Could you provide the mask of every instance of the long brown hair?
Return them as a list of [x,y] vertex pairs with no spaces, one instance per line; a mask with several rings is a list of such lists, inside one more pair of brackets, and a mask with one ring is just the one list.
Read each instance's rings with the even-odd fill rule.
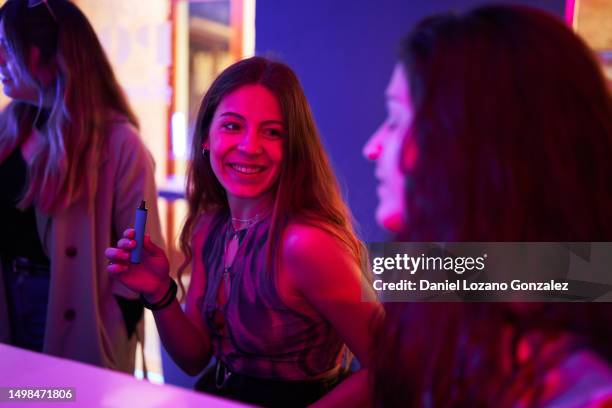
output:
[[188,215],[180,237],[180,247],[186,258],[179,271],[179,277],[193,257],[191,239],[195,223],[202,214],[228,208],[226,193],[213,172],[208,158],[202,155],[202,142],[207,139],[213,115],[222,99],[231,92],[247,84],[260,84],[272,92],[279,102],[286,130],[280,174],[277,185],[272,214],[272,222],[269,235],[267,260],[273,270],[274,266],[273,259],[278,260],[279,242],[289,221],[296,218],[324,229],[337,238],[345,245],[358,264],[362,263],[363,245],[357,238],[353,229],[350,211],[342,199],[339,187],[322,144],[309,106],[298,79],[287,65],[260,57],[253,57],[235,63],[221,73],[204,96],[198,113],[193,136],[192,153],[188,171],[187,186]]
[[[417,161],[406,176],[407,229],[402,237],[416,241],[610,241],[612,237],[612,160],[612,101],[599,65],[585,43],[558,19],[539,10],[516,6],[484,6],[464,15],[446,14],[424,19],[401,44],[401,60],[406,71],[415,115],[410,135],[418,153]],[[533,304],[529,316],[504,303],[410,304],[386,304],[386,319],[376,332],[373,378],[376,405],[387,407],[426,407],[511,406],[527,395],[529,407],[537,404],[540,396],[536,386],[548,369],[562,362],[572,350],[528,373],[526,366],[503,367],[504,356],[516,363],[518,341],[528,333],[540,332],[554,340],[568,333],[583,347],[588,347],[612,362],[612,317],[607,304]],[[510,327],[512,335],[511,348],[500,341]]]
[[[515,310],[507,303],[402,303],[385,304],[385,319],[374,326],[374,351],[372,367],[375,407],[456,407],[515,406],[519,400],[526,406],[539,406],[541,395],[538,387],[543,376],[563,362],[572,351],[588,348],[612,363],[612,321],[608,303],[558,303],[532,304],[528,313]],[[519,362],[519,342],[525,335],[536,331],[544,334],[540,343],[533,344],[533,361]],[[556,355],[538,356],[548,341],[556,341],[569,332],[574,337],[571,347]]]
[[[8,0],[0,9],[0,18],[3,23],[9,50],[14,56],[27,80],[39,90],[39,106],[21,101],[12,101],[0,116],[0,161],[4,158],[32,132],[35,122],[43,110],[43,98],[52,98],[52,105],[49,110],[46,124],[39,130],[44,136],[29,168],[27,187],[19,204],[22,209],[32,204],[46,213],[52,213],[65,208],[78,199],[86,197],[91,205],[97,189],[97,169],[111,115],[121,114],[137,127],[138,123],[114,75],[112,68],[92,27],[85,16],[72,2],[64,0],[48,0],[30,8],[28,0]],[[41,63],[52,67],[57,74],[50,85],[45,86],[28,71],[28,59],[33,46],[40,51]]]
[[585,43],[558,19],[542,11],[520,6],[488,6],[462,16],[447,14],[424,20],[402,44],[402,62],[406,69],[415,116],[411,133],[418,152],[416,163],[406,176],[406,202],[409,224],[404,239],[417,241],[513,241],[603,241],[612,236],[612,189],[609,184],[612,173],[612,101],[600,65]]

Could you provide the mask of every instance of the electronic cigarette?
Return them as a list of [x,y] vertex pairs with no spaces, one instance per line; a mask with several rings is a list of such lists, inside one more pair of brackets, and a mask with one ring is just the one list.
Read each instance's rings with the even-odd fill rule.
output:
[[134,264],[140,263],[141,259],[141,253],[143,245],[144,238],[147,213],[146,202],[142,199],[140,206],[136,209],[135,228],[135,235],[134,239],[136,242],[136,247],[132,251],[130,255],[130,262]]

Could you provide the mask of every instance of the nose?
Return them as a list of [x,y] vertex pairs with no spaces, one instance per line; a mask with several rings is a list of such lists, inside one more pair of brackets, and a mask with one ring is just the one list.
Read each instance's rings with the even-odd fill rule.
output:
[[255,128],[247,128],[238,146],[238,150],[244,153],[249,154],[257,154],[261,153],[262,147],[260,141],[260,136],[258,130]]
[[383,149],[382,140],[382,129],[379,128],[370,138],[366,143],[363,148],[362,153],[367,160],[374,161],[378,160],[381,154]]

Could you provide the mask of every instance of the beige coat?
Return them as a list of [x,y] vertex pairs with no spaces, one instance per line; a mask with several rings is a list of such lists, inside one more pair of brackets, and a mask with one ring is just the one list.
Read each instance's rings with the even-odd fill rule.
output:
[[[113,295],[117,294],[130,298],[136,298],[135,294],[119,283],[111,280],[105,269],[108,263],[104,256],[105,249],[116,242],[126,228],[133,226],[136,209],[142,199],[146,199],[148,208],[147,231],[154,242],[163,247],[160,227],[154,178],[154,163],[151,155],[141,141],[135,128],[120,117],[113,122],[99,169],[90,169],[99,173],[98,188],[92,213],[88,212],[87,206],[82,200],[50,218],[37,211],[38,231],[45,250],[51,262],[51,281],[43,352],[48,354],[127,372],[134,372],[136,335],[129,340],[121,312]],[[8,342],[10,337],[5,293],[0,269],[0,342]],[[138,329],[142,335],[142,323]]]

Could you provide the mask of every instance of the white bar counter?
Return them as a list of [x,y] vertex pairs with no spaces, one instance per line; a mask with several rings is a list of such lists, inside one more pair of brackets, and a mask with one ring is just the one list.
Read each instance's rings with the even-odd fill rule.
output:
[[173,408],[188,407],[203,407],[220,408],[245,407],[245,405],[171,385],[158,385],[137,379],[129,375],[81,363],[29,351],[0,343],[0,387],[11,387],[17,389],[28,387],[45,388],[69,387],[75,389],[76,401],[56,402],[14,400],[10,402],[0,402],[0,407],[5,408],[30,406],[43,408],[58,407],[124,407],[134,408],[169,407]]

